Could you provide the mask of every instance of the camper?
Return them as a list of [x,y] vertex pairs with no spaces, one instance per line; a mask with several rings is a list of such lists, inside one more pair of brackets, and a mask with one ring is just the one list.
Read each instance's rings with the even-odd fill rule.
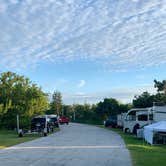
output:
[[152,108],[153,112],[153,121],[156,122],[162,121],[166,120],[166,105],[162,106],[158,106],[154,105]]
[[153,107],[147,108],[138,108],[132,109],[128,111],[125,117],[123,129],[124,132],[128,132],[133,133],[138,128],[140,128],[149,124],[150,124],[161,121],[166,120],[166,105],[164,106],[158,106],[154,105]]
[[127,112],[124,122],[123,131],[126,132],[135,133],[136,129],[137,129],[144,126],[152,123],[153,119],[153,115],[152,112],[153,114],[152,108],[134,108],[136,109],[132,109]]
[[118,114],[117,117],[117,125],[119,128],[123,128],[124,124],[124,120],[127,113],[120,113],[122,114]]

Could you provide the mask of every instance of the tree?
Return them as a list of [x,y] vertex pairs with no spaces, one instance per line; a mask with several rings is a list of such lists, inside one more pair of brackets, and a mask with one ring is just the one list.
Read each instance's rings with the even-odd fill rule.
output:
[[52,98],[51,107],[51,112],[58,115],[62,115],[62,97],[60,92],[59,91],[55,91],[53,94]]
[[3,125],[3,127],[14,128],[16,127],[16,115],[18,114],[20,115],[21,123],[22,121],[21,126],[28,126],[32,117],[32,116],[37,115],[43,114],[46,108],[47,110],[48,106],[48,100],[46,95],[37,85],[32,83],[29,79],[23,76],[17,75],[16,73],[8,72],[4,72],[6,73],[1,73],[0,78],[0,121],[1,121],[0,125]]
[[155,80],[154,79],[154,84],[155,82],[154,87],[157,88],[157,91],[162,93],[166,94],[166,80],[163,80],[162,82]]
[[109,116],[112,115],[118,115],[116,114],[120,113],[119,108],[119,104],[117,100],[112,98],[105,98],[103,102],[99,102],[97,105],[97,106],[96,110],[98,114],[101,114],[99,115],[103,117],[103,119],[104,119]]
[[137,108],[144,108],[153,106],[154,96],[147,92],[143,92],[140,96],[135,96],[133,100],[133,106]]
[[155,99],[154,102],[157,102],[159,104],[165,104],[166,102],[166,80],[160,81],[162,82],[155,80],[154,79],[154,84],[155,82],[154,87],[157,88],[157,92],[159,92],[155,95]]

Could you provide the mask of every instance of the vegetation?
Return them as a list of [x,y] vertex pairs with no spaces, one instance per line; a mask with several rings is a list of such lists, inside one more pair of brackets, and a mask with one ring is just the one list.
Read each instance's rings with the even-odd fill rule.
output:
[[48,112],[45,113],[50,114],[62,115],[63,114],[62,109],[63,106],[62,101],[62,96],[60,92],[59,91],[55,91],[52,96],[52,100],[50,104],[50,109],[46,111]]
[[0,127],[11,129],[17,128],[16,127],[16,115],[19,114],[20,116],[21,121],[20,122],[22,127],[26,127],[29,126],[30,120],[33,116],[41,114],[43,114],[46,109],[48,109],[48,101],[47,94],[46,94],[42,91],[40,87],[33,83],[27,78],[23,76],[21,76],[11,72],[5,72],[0,75]]
[[132,158],[133,164],[135,166],[153,166],[151,165],[160,166],[165,165],[166,159],[165,157],[166,153],[166,146],[162,145],[163,146],[152,146],[146,143],[141,139],[136,138],[134,135],[124,133],[119,129],[110,129],[120,134],[121,136],[124,140],[126,145],[130,152]]
[[153,102],[161,102],[166,103],[166,80],[161,81],[154,80],[154,87],[157,88],[157,94],[153,95],[147,92],[142,93],[140,96],[135,96],[132,104],[123,104],[113,98],[106,98],[102,101],[96,104],[91,105],[86,103],[82,105],[81,104],[65,105],[62,102],[62,96],[60,92],[56,91],[53,93],[51,102],[49,103],[47,94],[42,91],[42,89],[35,84],[31,82],[28,78],[16,74],[11,72],[4,72],[6,73],[1,73],[0,78],[0,127],[11,129],[16,128],[16,115],[19,114],[21,119],[20,123],[21,128],[30,126],[30,121],[33,116],[37,115],[46,114],[44,113],[51,114],[64,115],[70,117],[73,121],[77,122],[81,122],[95,124],[101,124],[104,120],[110,116],[113,116],[126,111],[133,107],[140,107],[138,108],[147,107],[151,107],[153,104]]
[[18,137],[18,135],[16,131],[12,130],[0,130],[0,149],[11,146],[17,144],[22,143],[28,141],[30,141],[37,138],[41,137],[42,136],[38,134],[34,135],[29,135],[22,137]]
[[[13,145],[19,144],[25,142],[33,140],[39,138],[43,136],[42,134],[31,134],[25,135],[22,137],[18,137],[18,133],[16,131],[12,130],[1,129],[0,132],[0,149],[1,149],[12,146]],[[60,131],[59,130],[59,128],[54,128],[54,132]]]
[[86,103],[82,105],[81,104],[67,105],[63,105],[63,109],[64,115],[65,115],[71,118],[73,121],[82,123],[97,124],[103,124],[103,121],[110,116],[117,115],[118,113],[125,112],[132,107],[128,104],[123,104],[119,103],[116,99],[110,98],[105,98],[104,101],[102,101],[97,104],[95,104],[91,105]]

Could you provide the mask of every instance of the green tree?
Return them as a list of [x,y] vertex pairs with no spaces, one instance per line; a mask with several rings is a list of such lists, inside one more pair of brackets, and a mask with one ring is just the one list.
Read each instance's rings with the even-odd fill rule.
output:
[[51,113],[59,115],[62,115],[62,96],[60,92],[59,91],[55,91],[53,94],[52,98],[51,107]]
[[154,95],[151,95],[151,94],[147,92],[143,92],[141,95],[137,96],[134,97],[133,102],[133,106],[137,108],[141,108],[152,107],[153,105],[154,97],[155,99]]
[[105,98],[103,102],[99,102],[97,105],[97,106],[96,110],[98,114],[103,118],[101,119],[104,119],[111,115],[118,115],[116,114],[120,113],[119,106],[119,104],[117,100],[112,98]]
[[20,118],[23,123],[20,125],[24,126],[28,126],[32,117],[33,116],[42,114],[48,107],[48,101],[47,97],[43,91],[37,85],[32,83],[29,79],[11,72],[4,72],[6,73],[1,73],[0,78],[0,119],[1,123],[0,124],[4,126],[5,127],[11,128],[15,128],[16,126],[16,115],[19,114]]
[[160,81],[162,82],[155,80],[154,79],[154,84],[155,82],[154,87],[157,88],[157,92],[158,92],[155,96],[154,102],[158,102],[156,103],[160,104],[164,105],[163,104],[165,105],[166,103],[166,80]]
[[154,81],[154,87],[157,88],[157,91],[163,93],[165,93],[166,95],[166,80],[163,80],[162,82],[155,80]]

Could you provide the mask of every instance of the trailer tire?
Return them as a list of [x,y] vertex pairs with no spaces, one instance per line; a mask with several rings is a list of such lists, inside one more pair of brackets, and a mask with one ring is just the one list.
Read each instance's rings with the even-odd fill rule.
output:
[[129,129],[127,128],[125,128],[124,132],[127,133]]
[[132,133],[133,131],[133,134],[137,135],[137,129],[141,128],[140,127],[139,123],[138,123],[134,125],[133,129]]

